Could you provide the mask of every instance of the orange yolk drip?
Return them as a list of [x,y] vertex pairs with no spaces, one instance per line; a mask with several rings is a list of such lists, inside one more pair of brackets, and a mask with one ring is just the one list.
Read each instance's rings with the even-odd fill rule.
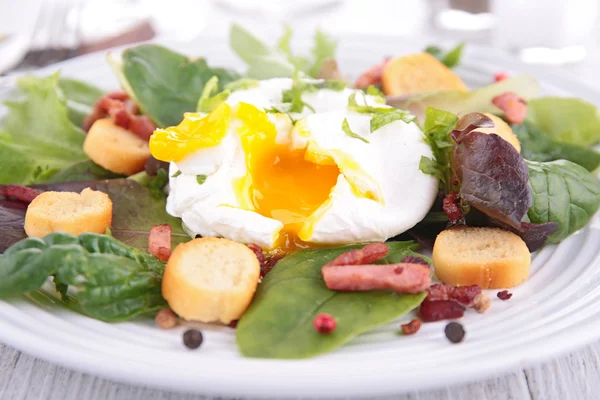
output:
[[303,241],[297,236],[308,218],[329,198],[331,190],[335,186],[340,171],[337,165],[318,165],[305,159],[305,150],[292,151],[285,146],[277,145],[276,141],[277,131],[264,112],[249,104],[240,103],[236,116],[242,121],[243,126],[239,133],[246,160],[247,175],[236,185],[236,189],[246,207],[264,216],[278,220],[285,224],[275,248],[286,253],[298,249],[317,246]]
[[304,151],[292,151],[282,146],[275,146],[253,163],[251,173],[252,177],[251,196],[255,209],[261,215],[281,221],[284,225],[276,247],[285,252],[316,246],[299,239],[298,234],[310,215],[320,207],[329,197],[331,190],[335,185],[340,172],[337,166],[331,165],[322,166],[308,162],[304,158]]

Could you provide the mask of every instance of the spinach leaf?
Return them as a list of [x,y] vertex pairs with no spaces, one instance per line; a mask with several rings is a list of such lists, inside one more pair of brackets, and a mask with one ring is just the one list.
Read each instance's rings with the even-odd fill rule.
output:
[[53,275],[56,285],[66,285],[69,304],[74,303],[77,310],[90,317],[109,322],[122,321],[163,308],[166,304],[161,295],[161,283],[164,266],[158,259],[123,244],[110,236],[94,234],[83,234],[78,236],[62,233],[53,233],[43,239],[31,238],[25,239],[8,249],[0,258],[0,297],[4,298],[39,289],[48,277]]
[[0,158],[2,165],[0,172],[0,184],[31,184],[49,177],[59,170],[87,159],[82,148],[85,137],[84,132],[70,120],[65,98],[59,87],[58,73],[47,77],[26,76],[19,79],[18,84],[21,94],[19,99],[5,102],[8,112],[0,123]]
[[85,117],[91,113],[96,102],[104,93],[100,89],[83,82],[77,80],[66,78],[59,78],[59,86],[65,98],[68,109],[69,118],[74,125],[81,127]]
[[513,92],[525,99],[533,98],[539,91],[540,87],[536,80],[531,76],[527,75],[515,76],[502,81],[470,91],[458,91],[452,90],[438,91],[426,93],[405,97],[388,98],[388,104],[400,109],[407,110],[417,117],[420,122],[424,121],[426,109],[430,107],[451,112],[460,115],[472,112],[491,113],[497,114],[501,111],[493,105],[491,101],[496,96],[506,92]]
[[562,142],[545,134],[537,127],[530,122],[526,121],[522,124],[512,126],[513,131],[518,138],[521,144],[521,154],[526,160],[544,162],[564,159],[580,165],[590,171],[596,170],[600,164],[600,153],[592,148],[585,146]]
[[205,85],[211,77],[216,76],[219,82],[219,90],[223,90],[224,85],[239,78],[236,72],[226,69],[209,67],[204,59],[200,58],[193,59],[158,45],[144,44],[124,50],[121,63],[112,67],[117,70],[117,75],[122,85],[136,101],[142,110],[160,127],[166,127],[176,125],[180,123],[185,112],[194,112]]
[[[388,323],[417,307],[425,297],[425,293],[411,295],[385,291],[355,292],[337,292],[327,289],[321,275],[321,267],[342,253],[358,246],[349,246],[340,248],[309,250],[291,254],[283,258],[258,287],[255,297],[250,307],[239,322],[236,333],[237,343],[243,356],[266,358],[306,358],[330,351],[346,343],[356,336],[375,327]],[[413,242],[388,242],[390,253],[382,262],[387,263],[398,263],[407,255],[414,255],[413,250],[418,246]],[[312,326],[314,318],[321,313],[329,313],[337,319],[337,329],[331,335],[322,335],[316,332]]]
[[432,55],[449,68],[453,68],[459,64],[461,58],[465,43],[463,42],[458,45],[449,51],[445,53],[443,51],[440,47],[431,45],[426,47],[424,51]]
[[[36,189],[47,191],[67,191],[80,192],[86,187],[106,193],[113,203],[113,214],[111,230],[113,236],[128,245],[145,251],[148,247],[148,238],[151,228],[156,225],[165,224],[170,224],[172,228],[172,241],[174,245],[191,240],[182,228],[180,219],[170,216],[166,211],[166,203],[164,194],[158,197],[152,195],[152,190],[130,179],[113,179],[111,180],[67,182],[35,185]],[[7,200],[0,200],[0,231],[10,230],[11,234],[5,235],[0,235],[0,252],[26,236],[23,229],[25,212],[10,206],[13,202],[2,204]]]
[[569,143],[581,145],[588,145],[596,143],[600,141],[600,113],[595,105],[580,99],[575,98],[543,97],[529,101],[527,119],[533,123],[545,133],[556,139]]
[[546,163],[527,161],[527,165],[529,172],[529,185],[533,194],[533,203],[528,213],[529,220],[536,223],[557,222],[558,230],[549,238],[549,242],[558,243],[572,233],[578,230],[588,223],[600,206],[600,184],[596,178],[583,167],[566,160],[560,160]]
[[292,77],[299,71],[315,78],[326,60],[334,58],[337,42],[322,32],[317,30],[314,39],[314,45],[311,51],[311,57],[297,56],[293,55],[290,44],[292,33],[291,27],[286,27],[283,35],[279,40],[277,46],[273,47],[267,44],[250,32],[237,24],[232,24],[230,32],[230,45],[233,50],[248,66],[246,77],[257,79],[266,79],[280,77]]

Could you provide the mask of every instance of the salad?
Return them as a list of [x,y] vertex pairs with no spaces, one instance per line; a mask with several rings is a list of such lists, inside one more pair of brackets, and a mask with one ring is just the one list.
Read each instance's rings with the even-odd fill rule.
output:
[[[357,78],[349,81],[335,57],[337,41],[318,31],[309,56],[293,53],[289,27],[273,47],[236,24],[231,27],[230,46],[247,65],[245,72],[236,71],[153,44],[143,44],[106,57],[122,88],[108,94],[88,83],[61,76],[21,76],[0,125],[0,298],[9,299],[40,291],[54,296],[60,304],[84,315],[110,323],[152,317],[164,330],[191,321],[226,325],[235,330],[238,348],[245,357],[304,358],[332,351],[362,333],[397,320],[399,333],[416,334],[423,323],[448,320],[444,333],[453,344],[464,340],[465,328],[458,322],[465,312],[485,312],[493,303],[483,290],[494,289],[501,300],[511,299],[510,289],[528,280],[532,252],[563,240],[586,225],[600,208],[600,184],[594,174],[600,164],[600,153],[591,147],[600,141],[600,115],[595,105],[576,98],[538,97],[539,86],[531,75],[509,76],[499,71],[487,87],[469,88],[453,70],[460,62],[464,44],[448,51],[432,45],[417,53],[377,60]],[[182,339],[190,350],[200,347],[204,338],[199,330],[188,329]]]

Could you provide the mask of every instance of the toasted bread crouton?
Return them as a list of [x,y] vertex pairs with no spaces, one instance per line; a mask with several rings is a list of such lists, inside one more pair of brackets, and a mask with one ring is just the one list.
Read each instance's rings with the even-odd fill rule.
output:
[[482,132],[488,134],[495,133],[503,139],[508,142],[520,153],[521,149],[520,141],[517,137],[513,132],[511,127],[503,120],[501,118],[489,113],[483,113],[492,120],[494,124],[494,128],[478,128],[474,131]]
[[510,232],[494,228],[486,228],[466,227],[448,229],[440,233],[436,239],[432,256],[436,276],[444,283],[458,286],[473,285],[478,285],[485,289],[508,288],[521,284],[528,279],[531,258],[527,246],[519,236]]
[[419,53],[397,57],[391,60],[385,65],[382,76],[382,88],[385,94],[389,96],[408,95],[419,93],[441,90],[455,90],[466,91],[467,87],[459,77],[451,70],[431,55],[427,53]]
[[134,174],[143,170],[145,163],[150,156],[150,152],[148,142],[142,139],[130,131],[118,126],[110,119],[100,119],[95,122],[90,129],[86,137],[83,147],[84,151],[95,163],[112,172],[128,175]]
[[219,321],[226,324],[241,317],[249,305],[255,293],[260,273],[259,261],[253,252],[245,245],[227,239],[213,238],[200,238],[177,246],[168,261],[162,283],[162,293],[172,310],[181,317],[188,320],[206,322]]
[[112,219],[112,201],[105,193],[86,188],[80,194],[72,192],[44,192],[37,196],[28,207],[25,218],[24,230],[29,237],[43,237],[53,232],[64,232],[76,235],[86,232],[99,233],[105,233],[106,229],[110,227]]

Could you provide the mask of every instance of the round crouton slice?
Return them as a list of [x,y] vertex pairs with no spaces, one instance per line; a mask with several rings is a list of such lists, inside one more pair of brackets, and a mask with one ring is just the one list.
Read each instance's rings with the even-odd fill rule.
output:
[[385,94],[389,96],[405,95],[442,90],[455,90],[466,91],[467,88],[463,81],[454,72],[428,53],[418,53],[397,57],[391,60],[385,65],[382,76],[382,87]]
[[260,270],[259,261],[253,252],[245,245],[225,239],[207,237],[193,240],[176,247],[167,264],[162,283],[162,293],[172,310],[185,319],[193,321],[210,322],[219,321],[226,324],[241,317],[251,302],[259,280]]
[[482,132],[488,134],[495,133],[503,139],[508,142],[520,153],[521,149],[520,141],[514,133],[511,127],[503,120],[501,118],[489,113],[483,113],[491,119],[494,124],[494,128],[478,128],[474,131]]
[[98,233],[103,234],[110,227],[112,219],[112,201],[105,193],[87,188],[80,193],[68,192],[44,192],[37,196],[27,208],[24,227],[26,234],[30,237],[43,237],[53,232],[64,232],[76,235],[86,232]]
[[436,276],[444,283],[459,286],[478,285],[485,289],[508,288],[521,284],[528,279],[531,258],[527,247],[523,240],[515,234],[500,229],[490,228],[463,227],[448,229],[440,233],[436,239],[432,257]]
[[100,119],[93,124],[88,133],[84,142],[83,149],[87,156],[91,158],[95,163],[112,172],[129,175],[142,171],[147,160],[150,156],[149,145],[147,141],[142,139],[130,131],[114,124],[111,119]]

